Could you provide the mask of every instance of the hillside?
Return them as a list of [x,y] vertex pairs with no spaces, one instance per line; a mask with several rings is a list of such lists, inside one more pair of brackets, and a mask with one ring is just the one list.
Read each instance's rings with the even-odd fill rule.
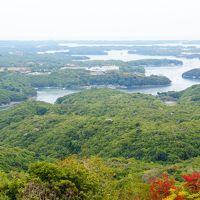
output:
[[193,85],[191,87],[179,92],[174,92],[174,91],[159,93],[158,96],[163,100],[171,100],[179,102],[177,103],[188,104],[194,104],[199,105],[200,101],[200,85]]
[[16,76],[13,74],[12,73],[0,72],[0,106],[4,104],[8,104],[12,102],[16,102],[23,101],[31,97],[36,95],[36,93],[35,89],[31,86],[29,82],[24,79],[21,75],[16,75]]
[[[157,98],[150,95],[138,94],[127,94],[113,90],[107,89],[92,89],[58,99],[56,105],[52,106],[38,102],[30,101],[21,105],[17,105],[12,112],[8,111],[1,112],[1,124],[0,145],[25,148],[42,156],[46,156],[56,158],[63,158],[71,154],[87,155],[98,155],[104,157],[116,157],[135,158],[140,160],[151,161],[161,163],[174,163],[189,159],[200,155],[199,130],[199,106],[188,102],[187,106],[181,102],[175,106],[171,107],[167,106]],[[13,115],[17,116],[16,114],[20,107],[29,112],[20,112],[25,113],[22,117],[16,118],[15,122],[8,121]],[[31,107],[33,108],[32,113],[26,109]],[[185,94],[184,98],[188,97]]]
[[[0,159],[0,199],[4,200],[39,199],[54,199],[113,200],[125,200],[134,199],[151,200],[152,180],[162,178],[163,174],[168,174],[178,186],[185,185],[183,175],[187,174],[192,177],[191,173],[200,171],[200,139],[199,135],[200,125],[200,114],[199,99],[195,97],[199,92],[199,84],[178,93],[173,92],[163,93],[158,97],[142,94],[129,94],[109,89],[91,89],[67,96],[58,99],[55,105],[29,100],[6,110],[0,112],[0,144],[1,148]],[[173,98],[178,102],[175,106],[168,106],[159,99]],[[189,200],[193,193],[186,193]],[[165,178],[166,183],[169,180]]]

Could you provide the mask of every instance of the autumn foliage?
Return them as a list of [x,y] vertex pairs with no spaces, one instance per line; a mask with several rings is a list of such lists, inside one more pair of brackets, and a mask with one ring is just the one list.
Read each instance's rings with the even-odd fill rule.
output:
[[150,197],[155,200],[161,200],[166,197],[170,195],[170,189],[173,188],[174,188],[174,183],[175,183],[174,179],[170,178],[167,174],[163,174],[160,178],[156,178],[151,180],[150,183],[151,183],[150,192]]
[[189,189],[192,193],[196,193],[200,192],[200,173],[198,172],[196,172],[190,175],[187,175],[183,176],[184,179],[186,183],[185,182],[185,187]]
[[161,175],[159,178],[155,178],[150,181],[150,198],[153,200],[179,200],[196,199],[200,199],[200,173],[198,172],[194,172],[196,173],[185,175],[183,176],[184,182],[181,186],[179,184],[179,187],[175,186],[175,180],[166,174]]

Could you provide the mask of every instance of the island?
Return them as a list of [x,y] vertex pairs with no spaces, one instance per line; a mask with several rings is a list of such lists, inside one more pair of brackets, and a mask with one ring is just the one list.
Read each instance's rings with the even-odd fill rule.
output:
[[169,85],[171,82],[167,77],[154,75],[149,76],[145,76],[143,68],[123,68],[126,70],[112,70],[108,70],[106,67],[106,70],[93,68],[91,69],[70,69],[58,70],[54,72],[42,74],[33,73],[29,74],[24,74],[17,72],[0,72],[0,92],[1,90],[0,99],[0,105],[8,104],[12,102],[25,100],[37,94],[35,88],[50,87],[64,88],[71,89],[86,89],[92,87],[103,87],[122,88],[149,87],[162,86]]
[[183,73],[182,76],[183,78],[190,79],[200,79],[200,68],[197,68],[190,70]]
[[139,74],[117,71],[91,71],[82,69],[78,70],[69,69],[67,70],[60,70],[47,75],[36,75],[32,76],[30,75],[26,76],[31,83],[33,87],[63,87],[72,89],[76,89],[83,88],[89,86],[106,86],[110,85],[116,88],[132,88],[140,86],[158,86],[169,85],[171,82],[167,77],[154,75],[148,76],[144,76],[146,75],[139,73]]

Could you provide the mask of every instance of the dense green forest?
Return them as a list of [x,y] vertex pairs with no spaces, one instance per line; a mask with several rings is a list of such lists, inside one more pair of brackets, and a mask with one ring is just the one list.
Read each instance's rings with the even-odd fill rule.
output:
[[4,104],[8,104],[12,102],[16,102],[21,101],[28,99],[28,98],[36,95],[36,90],[32,87],[30,83],[23,78],[22,77],[13,75],[13,74],[1,72],[0,75],[0,105]]
[[[165,172],[174,177],[178,185],[183,183],[182,174],[191,173],[191,166],[194,166],[193,170],[199,169],[200,157],[174,165],[164,166],[152,163],[147,163],[131,159],[116,158],[108,159],[103,159],[98,157],[84,158],[79,158],[76,156],[71,156],[64,160],[51,163],[43,162],[38,162],[31,164],[26,172],[12,172],[8,173],[2,172],[0,174],[1,179],[0,186],[1,190],[0,195],[1,200],[10,199],[59,199],[63,200],[67,199],[108,200],[117,200],[142,199],[146,200],[151,199],[149,195],[150,186],[149,181],[153,177],[161,175]],[[198,200],[198,194],[197,194],[189,199],[194,199]]]
[[[168,99],[172,93],[162,93],[158,97],[142,94],[129,94],[109,89],[92,89],[60,98],[55,105],[29,100],[10,109],[0,112],[0,144],[1,148],[0,159],[0,168],[2,172],[0,176],[0,199],[95,199],[149,199],[149,180],[166,172],[180,184],[183,180],[180,176],[193,171],[199,171],[200,141],[199,134],[200,102],[197,96],[200,92],[200,85],[195,85],[175,95],[177,104],[173,106],[167,106],[161,99]],[[78,156],[70,156],[74,154]]]
[[156,75],[148,76],[143,75],[144,69],[136,68],[126,68],[126,66],[123,70],[121,69],[118,71],[104,73],[93,75],[88,71],[84,70],[75,70],[71,69],[65,70],[60,70],[53,72],[49,74],[35,75],[28,75],[15,72],[0,72],[0,105],[24,100],[36,95],[36,91],[35,88],[42,87],[61,87],[77,89],[83,88],[86,86],[102,86],[111,85],[117,87],[124,87],[131,88],[139,86],[169,85],[171,81],[167,77],[161,76],[154,76]]
[[123,86],[130,88],[133,88],[137,86],[147,86],[164,85],[168,85],[172,82],[166,77],[162,76],[150,75],[152,76],[146,76],[142,74],[135,74],[124,72],[123,71],[117,72],[117,71],[98,74],[93,75],[89,71],[83,70],[75,70],[69,69],[71,70],[64,70],[53,72],[49,75],[29,76],[28,77],[33,87],[59,87],[74,88],[78,88],[86,86],[104,85]]
[[[182,95],[176,106],[171,107],[167,106],[157,98],[150,95],[132,94],[132,95],[106,89],[92,90],[86,91],[61,98],[57,100],[58,104],[54,106],[50,106],[47,104],[43,104],[38,108],[36,102],[29,101],[18,106],[10,111],[1,112],[1,126],[0,145],[10,145],[14,147],[24,147],[31,151],[35,151],[36,153],[57,158],[63,158],[73,153],[83,155],[96,155],[108,157],[124,157],[128,158],[132,157],[143,160],[161,163],[173,163],[191,158],[199,155],[199,136],[198,132],[199,116],[199,101],[196,97],[196,92],[193,96],[189,96],[190,93],[186,90],[186,95]],[[25,117],[27,112],[21,111],[28,107],[33,107],[33,114],[29,117]],[[11,111],[15,114],[15,123],[9,123],[12,116]],[[25,113],[22,119],[18,115],[15,109]],[[195,91],[199,91],[199,87],[196,86]]]

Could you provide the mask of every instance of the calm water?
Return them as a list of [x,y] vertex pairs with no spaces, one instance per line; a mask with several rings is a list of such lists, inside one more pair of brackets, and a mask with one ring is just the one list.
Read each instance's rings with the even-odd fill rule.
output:
[[[200,60],[198,59],[190,59],[192,60],[173,57],[161,56],[150,56],[136,55],[130,54],[125,50],[123,51],[110,51],[109,50],[108,55],[105,55],[89,56],[91,60],[111,60],[109,59],[128,61],[141,59],[156,58],[164,58],[182,60],[183,62],[183,66],[176,66],[154,67],[146,67],[146,75],[163,75],[168,77],[172,82],[170,86],[149,88],[140,88],[128,90],[122,90],[129,93],[138,92],[156,95],[158,91],[159,92],[174,91],[179,91],[191,86],[195,84],[200,84],[200,81],[183,79],[182,77],[182,73],[191,69],[195,68],[200,67]],[[68,90],[62,89],[45,88],[38,91],[37,100],[43,101],[51,103],[54,103],[58,97],[59,97],[77,92],[77,91]]]
[[57,44],[60,46],[67,47],[81,47],[85,46],[90,47],[107,46],[128,46],[126,47],[135,46],[177,46],[190,47],[192,47],[190,46],[199,48],[200,46],[200,44],[191,44],[175,43],[164,43],[158,44],[160,43],[154,44],[149,44],[139,43],[141,44],[134,43],[130,44],[124,43],[119,44],[115,43],[97,43],[99,44],[91,43],[77,43],[73,42],[75,43],[61,43]]
[[183,90],[195,84],[200,84],[200,79],[199,81],[195,80],[191,80],[183,79],[182,77],[182,73],[191,69],[200,67],[200,60],[198,59],[190,59],[178,58],[170,56],[146,56],[142,55],[130,54],[125,50],[123,51],[112,51],[108,52],[108,55],[106,55],[90,56],[90,59],[95,60],[107,60],[111,59],[115,60],[132,61],[130,60],[149,59],[153,59],[151,58],[159,59],[166,58],[170,59],[174,59],[183,61],[183,66],[175,66],[155,67],[147,67],[145,68],[147,77],[148,76],[153,74],[156,75],[163,75],[169,78],[172,82],[170,86],[161,87],[149,88],[140,88],[128,90],[124,90],[127,92],[138,92],[151,94],[156,95],[158,91],[159,92],[174,91],[178,91]]
[[37,91],[37,95],[36,100],[41,101],[42,101],[50,103],[54,103],[57,99],[57,98],[67,95],[72,94],[76,92],[77,92],[79,91],[69,90],[64,89],[52,88],[42,88],[44,89],[40,89]]

